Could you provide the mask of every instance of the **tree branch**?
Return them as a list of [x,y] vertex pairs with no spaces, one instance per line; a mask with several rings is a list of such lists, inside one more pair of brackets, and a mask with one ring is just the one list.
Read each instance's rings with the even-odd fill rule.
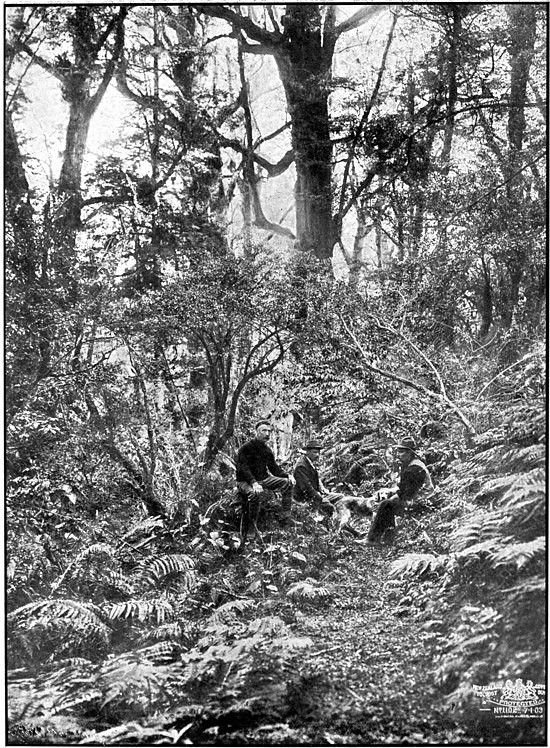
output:
[[335,36],[337,37],[344,33],[359,27],[380,12],[387,10],[389,6],[385,5],[368,5],[370,6],[365,6],[359,10],[349,18],[338,25],[335,29]]
[[[466,428],[471,435],[476,433],[474,426],[455,403],[451,401],[448,397],[441,392],[437,392],[419,383],[389,371],[381,369],[370,362],[366,353],[353,331],[341,315],[337,315],[344,328],[354,345],[356,351],[360,353],[363,363],[366,368],[374,373],[412,388],[431,398],[444,403],[454,412]],[[410,342],[405,338],[405,342]]]
[[254,145],[256,147],[276,137],[283,132],[291,127],[291,122],[287,122],[276,130],[268,135],[260,137],[256,141]]
[[64,74],[60,72],[57,68],[36,52],[25,42],[15,42],[14,47],[19,51],[25,52],[31,59],[34,62],[57,79],[62,82],[65,80]]
[[250,18],[246,17],[224,5],[216,4],[199,4],[190,6],[204,15],[225,20],[233,27],[245,32],[251,39],[273,49],[277,47],[279,43],[279,35],[275,32],[271,32],[255,24]]
[[270,231],[275,234],[294,240],[296,237],[290,229],[272,222],[268,220],[263,212],[257,186],[256,184],[250,184],[249,186],[251,190],[254,210],[254,219],[255,225],[262,229]]
[[114,75],[116,64],[122,52],[124,43],[124,21],[128,12],[128,7],[121,6],[119,12],[109,25],[95,47],[95,57],[105,43],[111,30],[116,26],[115,43],[112,55],[107,64],[101,81],[96,91],[91,97],[88,106],[91,111],[95,112],[104,95],[106,90]]
[[[267,171],[270,177],[276,177],[283,173],[294,162],[294,151],[291,149],[284,154],[280,161],[274,164],[270,163],[267,159],[256,153],[253,154],[253,159],[256,163]],[[247,150],[245,146],[236,139],[229,138],[217,132],[220,145],[232,148],[243,155],[247,155]]]
[[367,105],[364,111],[359,124],[354,134],[352,142],[348,152],[344,172],[340,196],[338,215],[340,223],[343,218],[345,195],[349,172],[357,144],[361,135],[363,129],[367,122],[379,92],[386,67],[387,58],[393,39],[399,11],[394,16],[381,61],[376,82]]
[[367,313],[366,316],[375,322],[379,329],[389,332],[398,337],[416,352],[419,357],[423,359],[424,361],[432,371],[437,380],[442,395],[447,401],[448,399],[445,386],[439,372],[433,363],[415,343],[404,335],[401,331],[394,328],[390,325],[382,324],[380,320],[373,315]]

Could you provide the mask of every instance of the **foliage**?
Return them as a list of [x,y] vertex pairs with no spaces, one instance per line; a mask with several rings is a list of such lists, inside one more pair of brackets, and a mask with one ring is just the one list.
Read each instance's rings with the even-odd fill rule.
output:
[[392,572],[393,577],[430,575],[431,581],[423,593],[425,611],[419,615],[429,629],[450,633],[448,641],[442,646],[435,673],[436,679],[454,701],[470,708],[471,719],[475,719],[475,706],[468,683],[482,683],[517,676],[540,680],[544,675],[544,665],[540,645],[544,637],[544,618],[541,600],[545,574],[546,538],[540,534],[545,522],[545,476],[543,468],[545,453],[540,427],[535,427],[541,403],[534,401],[509,405],[501,419],[502,428],[478,437],[479,445],[453,473],[445,486],[450,498],[439,522],[435,522],[431,532],[445,532],[448,537],[445,552],[437,556],[430,554],[410,554],[394,562]]
[[[10,719],[15,739],[114,744],[284,744],[475,743],[481,733],[469,686],[510,677],[543,678],[545,559],[545,410],[544,97],[545,77],[544,12],[533,5],[415,5],[398,9],[303,5],[242,7],[215,5],[108,8],[15,6],[7,14],[6,217],[6,586]],[[265,497],[255,536],[242,543],[234,474],[236,452],[260,416],[274,423],[277,457],[288,472],[306,440],[322,439],[322,477],[332,489],[366,497],[399,479],[391,445],[404,435],[414,435],[439,490],[433,501],[405,518],[394,548],[374,549],[330,533],[325,519],[308,505],[293,506],[295,525],[282,531],[273,520],[280,498]],[[540,743],[538,725],[509,728],[515,742]],[[33,126],[38,90],[49,92],[48,118]],[[298,182],[293,193],[288,168],[294,160]],[[380,12],[372,39],[368,21]]]

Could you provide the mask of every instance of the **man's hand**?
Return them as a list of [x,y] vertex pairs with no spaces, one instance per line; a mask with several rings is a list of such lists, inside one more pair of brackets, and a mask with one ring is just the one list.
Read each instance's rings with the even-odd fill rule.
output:
[[263,488],[261,484],[255,481],[252,485],[252,491],[253,491],[255,495],[257,495],[263,492]]
[[293,475],[290,475],[289,474],[288,479],[292,486],[295,486],[296,484],[296,480]]

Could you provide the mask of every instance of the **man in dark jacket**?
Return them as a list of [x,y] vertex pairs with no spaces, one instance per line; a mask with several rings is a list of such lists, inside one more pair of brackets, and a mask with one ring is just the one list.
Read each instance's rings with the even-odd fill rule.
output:
[[314,440],[308,442],[305,447],[305,453],[298,461],[294,470],[294,476],[296,480],[295,497],[297,501],[310,503],[329,517],[336,512],[337,526],[355,537],[363,537],[362,533],[349,526],[347,523],[351,517],[351,509],[362,515],[372,515],[372,508],[365,506],[365,500],[358,497],[348,496],[338,493],[330,493],[322,483],[317,466],[322,448],[322,444]]
[[297,501],[310,503],[319,508],[327,514],[332,514],[333,508],[327,498],[328,493],[325,489],[321,482],[318,470],[316,466],[319,460],[322,446],[318,441],[309,441],[305,447],[305,453],[301,456],[296,464],[294,471],[294,476],[296,481],[295,498]]
[[251,523],[257,520],[260,504],[258,497],[265,489],[281,492],[282,501],[280,518],[282,526],[289,523],[293,492],[295,481],[293,477],[282,470],[277,464],[272,450],[267,446],[271,433],[271,426],[269,421],[262,420],[255,425],[255,437],[243,445],[238,452],[236,462],[236,476],[238,489],[243,499],[243,533],[245,537]]
[[415,441],[410,437],[406,437],[396,447],[397,458],[401,464],[401,469],[399,485],[392,496],[381,502],[375,515],[367,539],[367,544],[377,544],[384,540],[393,540],[396,526],[395,517],[402,516],[406,505],[411,503],[418,497],[421,492],[431,495],[434,489],[428,470],[417,454]]

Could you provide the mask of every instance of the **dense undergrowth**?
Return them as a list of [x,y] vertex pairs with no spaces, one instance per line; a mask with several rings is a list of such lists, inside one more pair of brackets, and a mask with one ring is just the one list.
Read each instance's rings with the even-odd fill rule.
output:
[[[187,524],[178,517],[137,519],[122,505],[73,522],[62,562],[32,532],[17,532],[17,519],[12,516],[7,579],[10,743],[191,744],[207,745],[444,743],[543,744],[543,720],[483,720],[472,686],[518,677],[544,683],[545,590],[545,417],[542,397],[524,396],[513,400],[496,397],[484,406],[488,427],[459,451],[448,431],[433,428],[423,445],[439,490],[433,501],[416,507],[405,520],[393,548],[369,549],[334,533],[310,507],[295,505],[296,528],[280,530],[275,520],[273,498],[267,499],[258,536],[238,549],[238,510],[233,499],[231,475],[209,482]],[[355,488],[366,494],[391,479],[373,438],[348,427],[346,436],[327,450],[333,475],[355,479]]]

